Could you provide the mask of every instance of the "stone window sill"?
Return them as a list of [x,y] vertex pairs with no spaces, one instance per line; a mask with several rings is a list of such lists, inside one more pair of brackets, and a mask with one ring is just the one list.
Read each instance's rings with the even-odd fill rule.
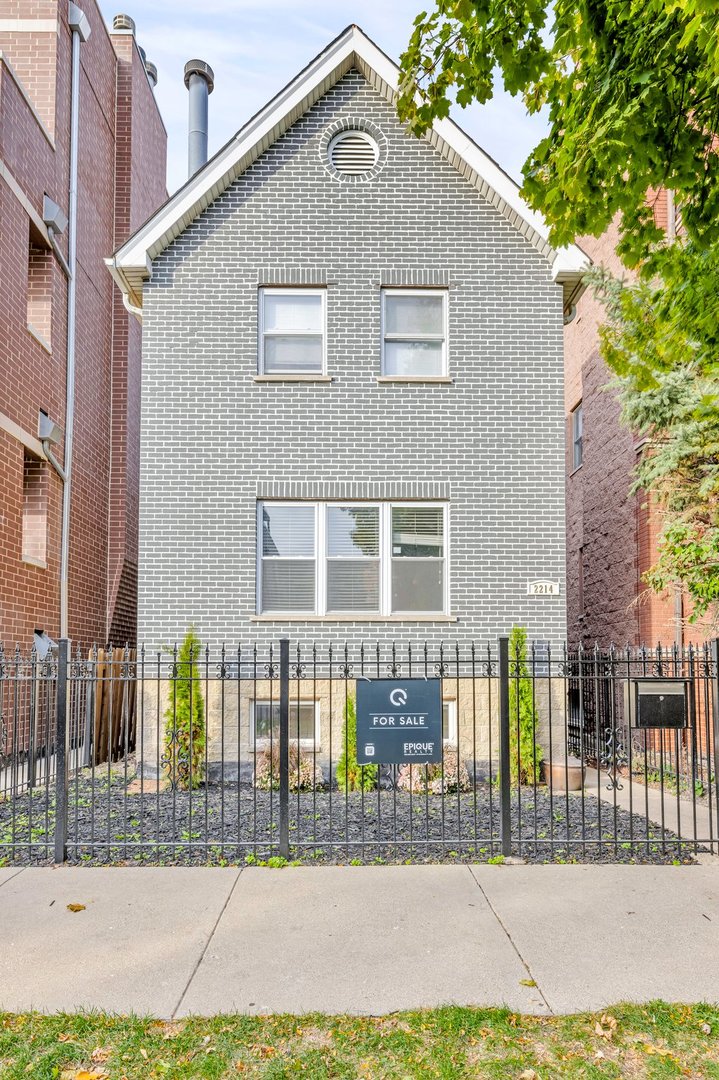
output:
[[256,622],[281,623],[297,622],[348,623],[362,622],[373,623],[450,623],[458,621],[458,617],[451,615],[391,615],[387,616],[356,614],[349,613],[344,615],[300,615],[264,614],[251,616],[249,621]]
[[27,325],[27,329],[29,333],[41,346],[49,355],[52,355],[52,348],[48,341],[29,323]]
[[47,562],[43,560],[35,558],[31,556],[27,555],[23,555],[21,561],[25,564],[41,569],[47,569]]
[[377,383],[384,384],[390,383],[413,384],[441,384],[446,385],[453,384],[454,378],[447,376],[385,376],[376,376]]
[[332,376],[306,373],[281,373],[279,374],[258,374],[254,376],[254,381],[258,383],[330,383],[334,380]]

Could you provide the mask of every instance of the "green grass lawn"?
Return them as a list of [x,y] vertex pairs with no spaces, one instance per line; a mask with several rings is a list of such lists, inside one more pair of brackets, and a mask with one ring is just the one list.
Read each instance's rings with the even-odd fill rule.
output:
[[340,1078],[444,1078],[489,1077],[540,1080],[555,1077],[719,1077],[719,1009],[708,1006],[682,1006],[657,1002],[644,1006],[618,1006],[603,1013],[553,1018],[524,1017],[505,1010],[468,1009],[453,1007],[374,1018],[328,1017],[320,1015],[255,1017],[227,1016],[171,1022],[93,1014],[44,1016],[0,1014],[0,1076],[5,1080],[31,1076],[35,1080],[127,1080],[155,1078],[285,1077]]

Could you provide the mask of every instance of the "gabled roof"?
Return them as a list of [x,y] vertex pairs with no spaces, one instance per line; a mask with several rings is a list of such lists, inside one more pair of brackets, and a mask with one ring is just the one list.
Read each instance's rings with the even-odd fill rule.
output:
[[[127,306],[142,309],[143,283],[151,276],[153,260],[298,119],[352,68],[359,70],[370,84],[390,102],[396,101],[400,72],[398,66],[371,41],[357,25],[349,26],[253,118],[130,237],[106,263],[122,292]],[[554,249],[548,241],[548,227],[541,215],[529,208],[520,195],[518,185],[451,119],[436,120],[425,137],[549,262],[554,280],[563,286],[567,306],[580,288],[583,274],[591,260],[575,245]]]

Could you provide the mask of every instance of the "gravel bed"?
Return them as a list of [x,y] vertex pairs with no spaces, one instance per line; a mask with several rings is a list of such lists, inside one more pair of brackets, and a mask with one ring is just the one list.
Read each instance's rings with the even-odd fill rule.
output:
[[[129,793],[122,778],[71,781],[67,860],[72,863],[112,864],[215,865],[263,862],[279,855],[279,794],[262,792],[245,785],[211,785],[194,791]],[[393,790],[361,794],[321,791],[290,795],[290,858],[305,863],[372,863],[487,861],[501,855],[498,791],[485,784],[470,794],[413,795]],[[542,787],[512,793],[513,854],[531,862],[692,863],[693,846],[679,843],[674,835],[648,823],[642,816],[617,809],[589,794],[553,795]],[[12,801],[0,802],[0,864],[42,864],[53,860],[54,805],[46,802],[44,790]]]

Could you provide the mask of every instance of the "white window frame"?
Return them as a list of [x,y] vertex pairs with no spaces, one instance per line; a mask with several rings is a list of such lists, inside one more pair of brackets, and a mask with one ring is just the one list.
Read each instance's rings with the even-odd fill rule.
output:
[[456,699],[443,699],[441,708],[448,707],[448,737],[443,739],[444,746],[457,749],[458,743],[457,712],[457,703]]
[[[263,375],[310,375],[321,376],[327,374],[327,288],[295,286],[263,287],[258,290],[258,374]],[[322,313],[321,322],[322,350],[322,363],[321,370],[313,369],[275,369],[270,372],[265,372],[265,335],[290,336],[307,336],[305,331],[266,331],[265,326],[265,297],[271,295],[287,297],[298,294],[320,296]]]
[[[583,410],[583,401],[579,401],[571,412],[572,457],[572,471],[574,471],[583,465],[583,443],[584,433]],[[581,430],[577,434],[578,420],[581,420]],[[579,449],[579,461],[577,461],[577,452]]]
[[[271,699],[268,697],[252,699],[250,703],[250,745],[259,750],[269,749],[271,743],[279,742],[279,736],[272,740],[267,736],[257,736],[256,725],[256,705],[270,705],[274,708],[279,706],[279,698]],[[316,699],[307,699],[301,698],[299,704],[303,706],[314,705],[314,739],[299,739],[300,749],[307,749],[311,750],[320,749],[320,738],[321,734],[320,719],[320,701]],[[295,722],[296,720],[297,700],[291,697],[289,704],[290,742],[297,741],[292,739],[293,720],[293,708]]]
[[[448,290],[444,288],[433,289],[427,288],[404,288],[382,287],[381,292],[381,373],[383,377],[402,379],[423,379],[446,378],[448,374],[449,357],[448,338]],[[388,336],[386,330],[386,300],[388,296],[414,296],[418,297],[433,296],[441,296],[443,301],[443,331],[441,336],[428,334],[411,336],[393,334]],[[421,373],[405,375],[396,374],[387,371],[385,346],[388,339],[392,341],[442,341],[442,365],[441,372],[437,375],[425,375]]]
[[[256,612],[280,618],[286,617],[299,618],[316,614],[319,600],[318,585],[319,578],[318,559],[318,551],[321,550],[319,536],[320,520],[325,516],[318,513],[319,504],[310,503],[314,510],[314,533],[315,541],[314,556],[263,556],[263,524],[262,511],[265,504],[285,506],[289,507],[298,506],[307,507],[307,501],[297,500],[257,500],[256,529]],[[294,610],[284,612],[280,611],[262,612],[262,569],[264,560],[285,560],[291,558],[308,561],[314,558],[315,566],[315,610],[303,612]]]
[[[399,619],[418,620],[446,616],[449,612],[450,584],[449,503],[434,500],[412,501],[397,500],[384,502],[358,500],[343,500],[311,501],[315,514],[315,611],[262,611],[262,562],[264,557],[262,553],[262,511],[264,505],[307,506],[309,501],[297,500],[265,499],[257,501],[256,520],[256,614],[280,620],[289,618],[300,621],[306,617],[326,617],[334,621],[393,617]],[[359,506],[379,509],[379,555],[380,573],[378,611],[327,611],[327,508],[331,506]],[[393,611],[391,606],[392,588],[392,554],[391,550],[392,530],[391,513],[394,506],[406,508],[438,507],[442,509],[444,577],[443,584],[443,606],[441,610],[417,611]]]

